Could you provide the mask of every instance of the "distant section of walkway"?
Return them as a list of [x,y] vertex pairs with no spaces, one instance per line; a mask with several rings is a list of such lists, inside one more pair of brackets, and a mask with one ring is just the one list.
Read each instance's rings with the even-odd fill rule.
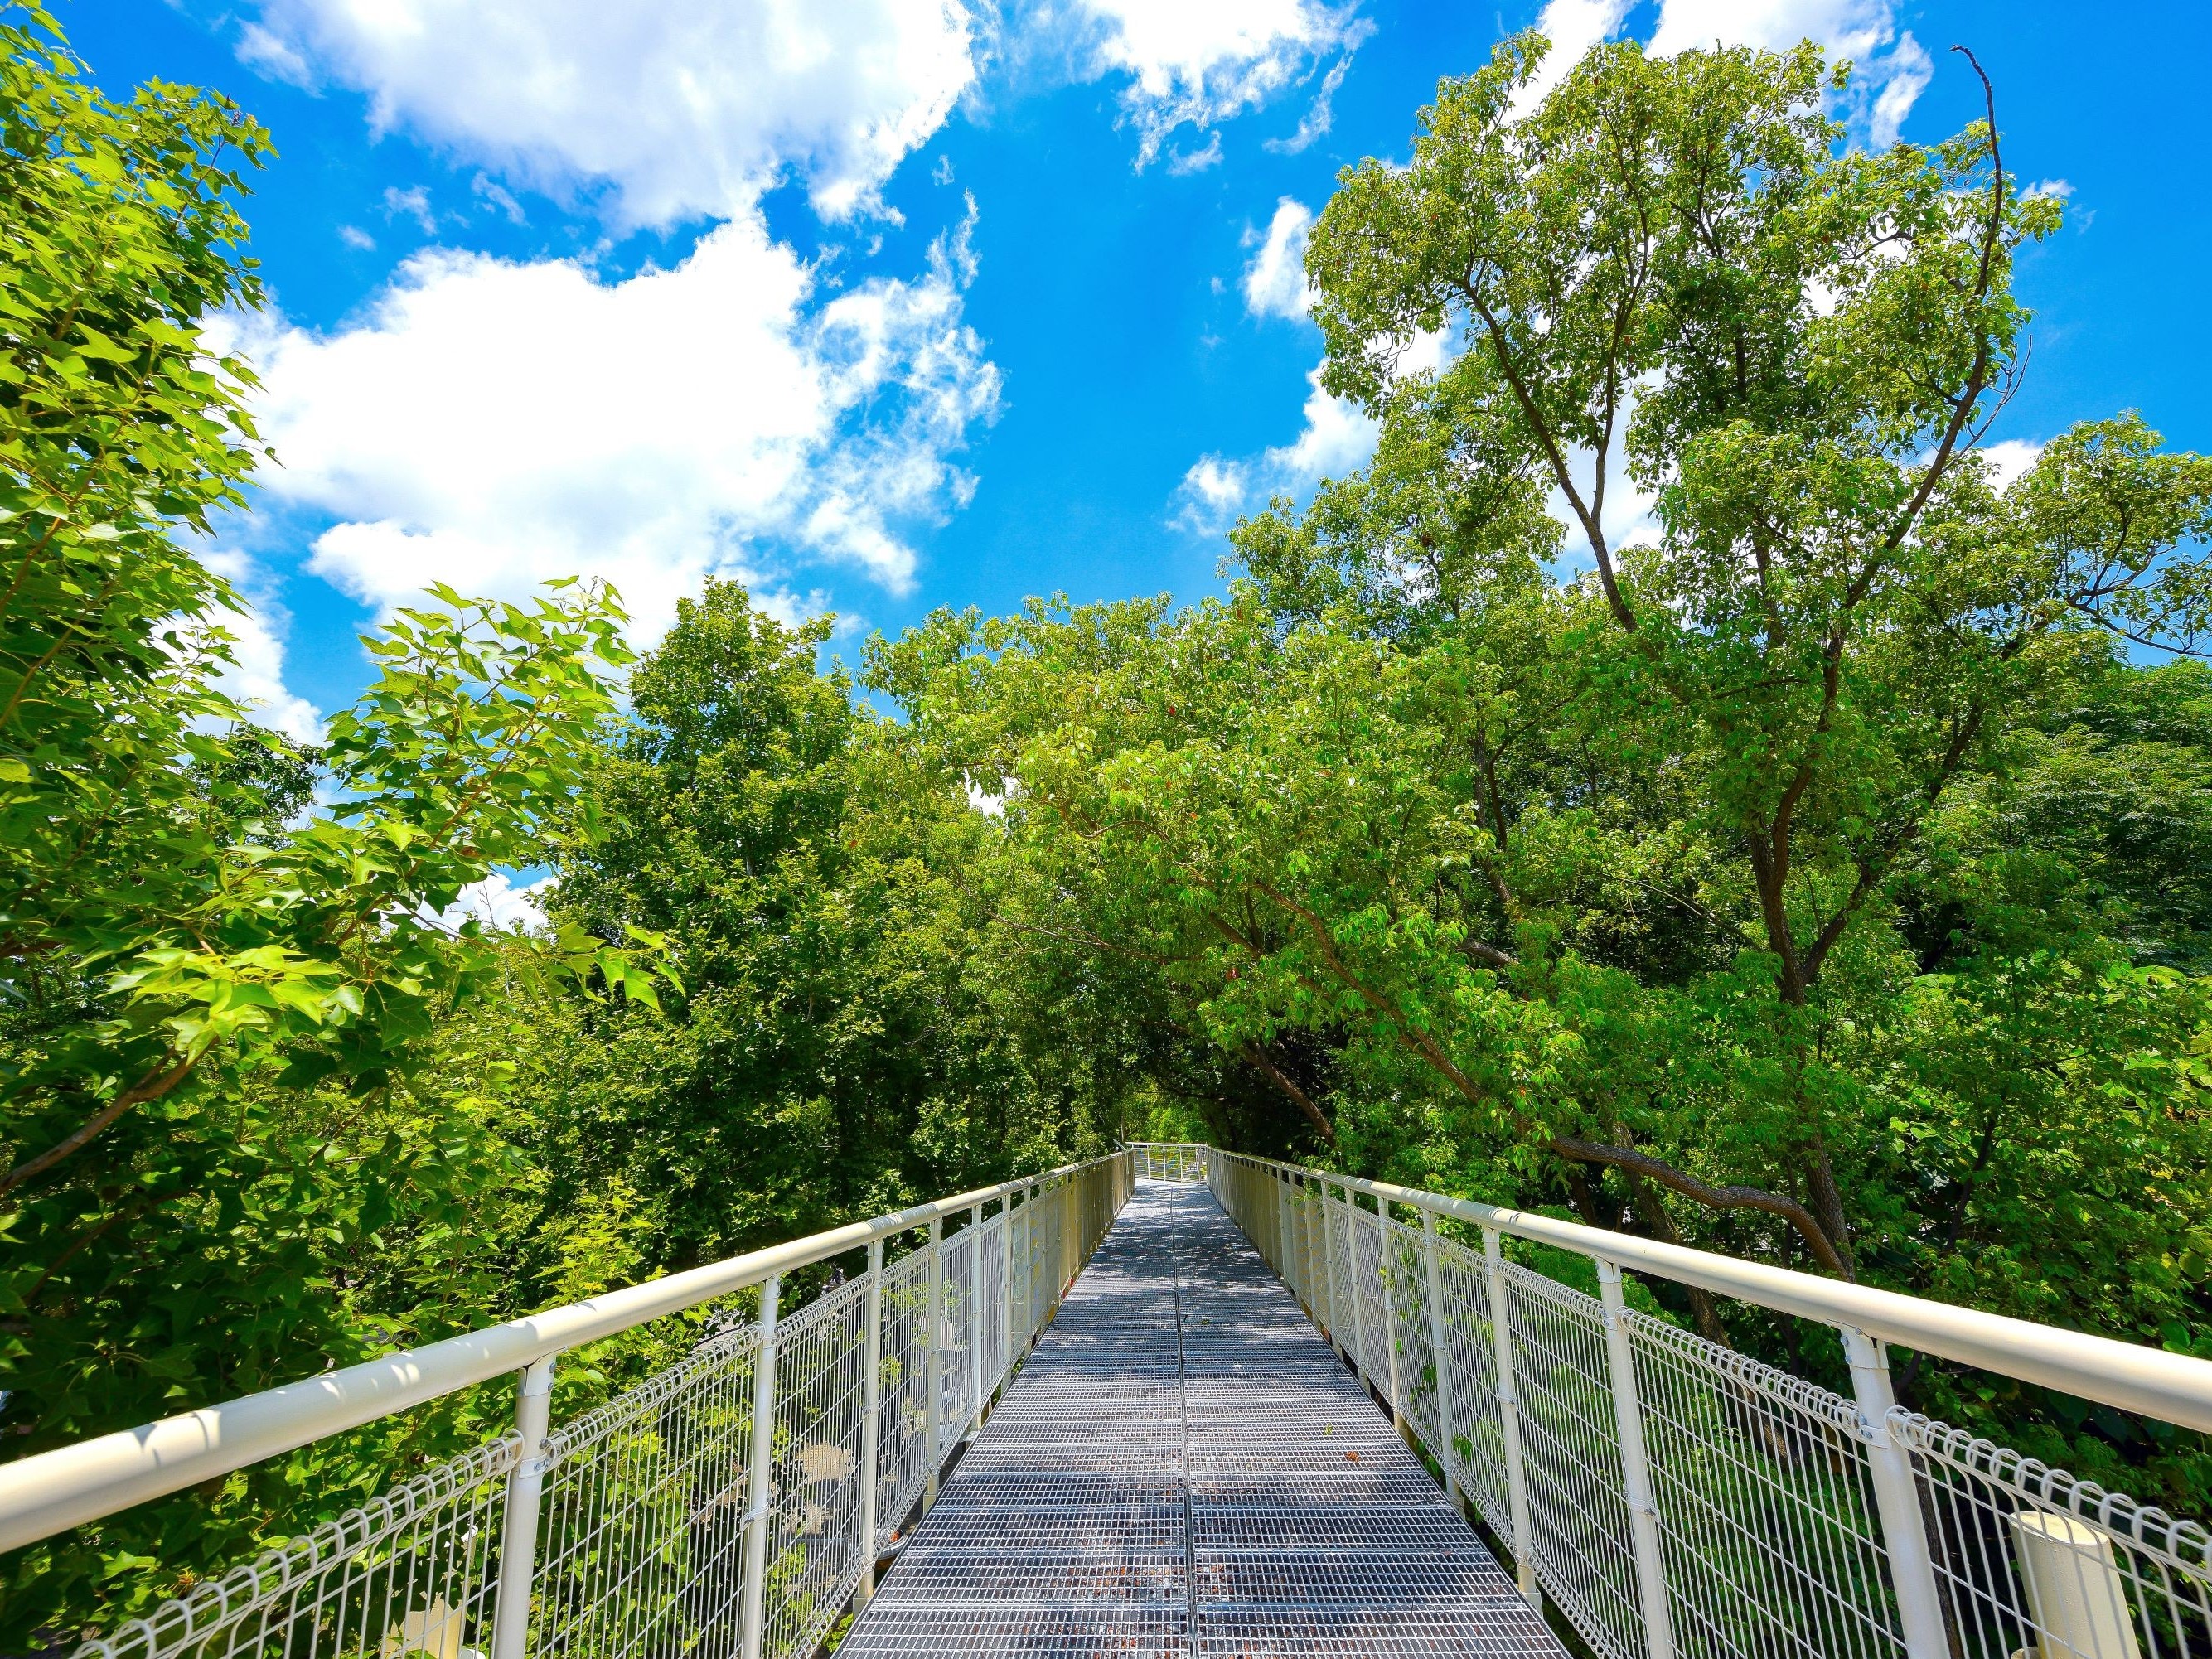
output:
[[1143,1182],[840,1650],[840,1659],[1001,1655],[1481,1655],[1486,1659],[1564,1659],[1564,1650],[1205,1187]]

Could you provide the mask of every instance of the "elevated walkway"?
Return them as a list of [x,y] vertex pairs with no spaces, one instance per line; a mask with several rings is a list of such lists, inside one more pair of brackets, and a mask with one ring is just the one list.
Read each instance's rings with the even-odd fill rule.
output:
[[1030,1654],[1480,1655],[1488,1659],[1564,1659],[1542,1622],[1206,1187],[1145,1181],[1131,1200],[838,1652],[848,1656]]

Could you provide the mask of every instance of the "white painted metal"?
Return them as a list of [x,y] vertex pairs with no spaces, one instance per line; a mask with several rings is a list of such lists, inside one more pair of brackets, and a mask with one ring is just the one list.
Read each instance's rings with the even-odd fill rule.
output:
[[1389,1407],[1393,1423],[1401,1434],[1412,1438],[1405,1414],[1405,1397],[1401,1389],[1400,1345],[1397,1336],[1398,1323],[1393,1285],[1389,1200],[1378,1200],[1376,1216],[1377,1267],[1382,1317],[1382,1328]]
[[863,1606],[874,1589],[878,1528],[877,1505],[880,1477],[879,1459],[883,1255],[882,1240],[872,1241],[867,1252],[864,1350],[859,1519],[854,1532],[861,1557],[856,1601]]
[[1916,1478],[1909,1457],[1889,1429],[1896,1404],[1887,1357],[1877,1344],[1853,1328],[1842,1328],[1840,1334],[1851,1371],[1856,1403],[1869,1449],[1869,1459],[1903,1638],[1911,1659],[1949,1659],[1950,1649]]
[[941,1357],[945,1347],[943,1338],[943,1245],[942,1218],[930,1222],[928,1284],[926,1323],[925,1443],[930,1448],[922,1502],[925,1511],[935,1500],[939,1478],[937,1450],[943,1440]]
[[765,1587],[768,1565],[769,1504],[773,1471],[776,1398],[776,1341],[781,1276],[771,1275],[761,1286],[750,1415],[750,1445],[747,1461],[748,1479],[743,1550],[740,1652],[743,1659],[761,1659],[765,1617]]
[[1322,1235],[1324,1258],[1326,1297],[1322,1326],[1324,1334],[1340,1353],[1343,1350],[1337,1298],[1340,1277],[1334,1240],[1334,1228],[1330,1218],[1327,1184],[1307,1180],[1306,1189],[1310,1194],[1318,1191],[1315,1218]]
[[520,1456],[508,1476],[490,1659],[523,1659],[529,1638],[536,1551],[545,1469],[544,1443],[548,1436],[555,1360],[550,1356],[532,1363],[521,1375],[517,1390],[516,1432]]
[[1450,1370],[1450,1348],[1439,1267],[1438,1242],[1433,1213],[1424,1211],[1422,1216],[1424,1274],[1436,1393],[1437,1436],[1447,1492],[1457,1498],[1462,1486],[1451,1411],[1452,1378]]
[[124,1508],[204,1482],[343,1431],[410,1411],[458,1390],[521,1370],[539,1358],[589,1344],[757,1285],[771,1273],[787,1273],[913,1230],[988,1197],[1042,1182],[1062,1182],[1121,1161],[1119,1154],[956,1196],[754,1252],[231,1401],[0,1465],[0,1553]]
[[[619,1659],[661,1650],[805,1659],[868,1583],[878,1546],[915,1506],[964,1425],[1023,1358],[1140,1176],[1207,1185],[1328,1331],[1349,1325],[1347,1358],[1390,1378],[1392,1406],[1486,1523],[1511,1544],[1530,1606],[1551,1604],[1601,1659],[2212,1659],[2212,1533],[1895,1407],[1878,1342],[1887,1340],[2036,1382],[2196,1428],[2212,1426],[2212,1364],[1381,1183],[1189,1146],[1157,1146],[1006,1183],[87,1445],[0,1467],[0,1542],[21,1542],[512,1370],[537,1367],[507,1433],[86,1646],[83,1659],[246,1659],[281,1649],[292,1658]],[[1824,1322],[1843,1333],[1856,1399],[1842,1398],[1625,1306],[1622,1269]],[[547,1412],[553,1356],[774,1278],[781,1308],[736,1328],[720,1322],[678,1362],[570,1422]],[[1039,1402],[991,1419],[1061,1437],[1079,1459],[1112,1452],[1110,1395],[1064,1409],[1040,1375]],[[1504,1259],[1504,1236],[1553,1247],[1599,1265],[1596,1297]],[[1258,1425],[1233,1436],[1290,1471],[1338,1455]],[[867,1249],[866,1278],[802,1295],[801,1269]],[[1331,1513],[1346,1549],[1392,1518],[1372,1507]],[[1228,1372],[1263,1401],[1262,1347],[1238,1351]],[[1176,1352],[1226,1351],[1232,1331],[1200,1320]],[[1096,1358],[1143,1388],[1149,1362],[1135,1349]],[[1054,1353],[1096,1348],[1096,1330],[1054,1337]],[[1437,1225],[1445,1218],[1483,1230],[1479,1252]],[[1242,1290],[1206,1315],[1236,1322]],[[983,1651],[950,1634],[930,1652]],[[945,1240],[943,1218],[966,1211],[969,1225]],[[1435,1409],[1417,1380],[1434,1364]]]
[[1344,1186],[1345,1254],[1352,1338],[1352,1352],[1354,1368],[1363,1382],[1371,1385],[1368,1367],[1362,1305],[1364,1300],[1358,1236],[1359,1215],[1350,1185]]
[[1540,1596],[1535,1569],[1531,1515],[1519,1420],[1519,1403],[1510,1313],[1500,1237],[1495,1228],[1483,1229],[1486,1276],[1496,1375],[1496,1399],[1498,1405],[1512,1546],[1516,1560],[1519,1588],[1532,1606],[1540,1607]]
[[1656,1507],[1619,1266],[1602,1261],[1597,1264],[1603,1307],[1611,1397],[1618,1437],[1623,1495],[1629,1514],[1648,1659],[1674,1659],[1673,1620]]

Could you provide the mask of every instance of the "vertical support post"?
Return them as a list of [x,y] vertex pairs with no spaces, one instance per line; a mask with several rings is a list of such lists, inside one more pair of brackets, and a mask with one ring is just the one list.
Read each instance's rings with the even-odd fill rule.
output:
[[741,1607],[741,1659],[761,1659],[764,1626],[765,1593],[776,1399],[777,1330],[780,1275],[771,1275],[762,1284],[751,1406],[752,1424],[743,1549],[743,1577]]
[[1950,1649],[1917,1480],[1910,1455],[1891,1434],[1887,1419],[1895,1403],[1885,1348],[1853,1327],[1838,1328],[1851,1372],[1863,1433],[1869,1447],[1869,1466],[1883,1540],[1909,1659],[1948,1659]]
[[1020,1209],[1022,1241],[1021,1256],[1023,1349],[1026,1354],[1034,1334],[1036,1309],[1034,1278],[1034,1208],[1036,1194],[1034,1186],[1024,1188]]
[[1438,1446],[1436,1452],[1443,1471],[1447,1497],[1453,1495],[1461,1486],[1451,1417],[1451,1387],[1449,1328],[1441,1286],[1439,1243],[1433,1212],[1424,1207],[1421,1212],[1425,1288],[1430,1316],[1430,1340],[1435,1370]]
[[942,1413],[940,1352],[942,1347],[942,1218],[930,1221],[928,1248],[930,1254],[927,1318],[926,1398],[926,1474],[923,1511],[933,1506],[937,1493],[940,1453],[939,1445]]
[[1364,1334],[1364,1316],[1361,1306],[1360,1281],[1357,1235],[1359,1213],[1352,1188],[1347,1185],[1344,1189],[1346,1218],[1347,1265],[1346,1281],[1349,1285],[1355,1372],[1364,1385],[1368,1381]]
[[1322,1235],[1325,1281],[1327,1292],[1327,1311],[1323,1324],[1324,1333],[1333,1346],[1341,1351],[1342,1345],[1336,1334],[1337,1317],[1336,1287],[1338,1281],[1334,1246],[1334,1230],[1330,1224],[1326,1182],[1320,1184],[1316,1216]]
[[1014,1194],[1009,1192],[1002,1196],[1002,1298],[1004,1304],[1002,1322],[1003,1340],[1000,1369],[994,1382],[1002,1388],[1011,1374],[1017,1358],[1014,1285],[1015,1255]]
[[970,1420],[978,1430],[981,1425],[985,1396],[982,1357],[984,1261],[981,1206],[979,1202],[969,1210],[970,1258],[970,1283],[966,1302],[969,1319],[970,1396]]
[[1503,1443],[1518,1585],[1523,1596],[1540,1614],[1541,1600],[1534,1564],[1532,1522],[1520,1429],[1509,1297],[1500,1236],[1495,1228],[1484,1228],[1483,1234]]
[[1378,1197],[1376,1212],[1377,1260],[1389,1407],[1394,1427],[1411,1444],[1414,1440],[1411,1425],[1402,1412],[1396,1313],[1393,1290],[1389,1200]]
[[858,1519],[862,1567],[855,1599],[856,1608],[865,1607],[872,1595],[877,1550],[879,1421],[880,1413],[882,1240],[878,1237],[867,1246],[867,1288],[866,1292],[863,1395],[860,1469],[861,1485]]
[[522,1444],[507,1481],[490,1659],[523,1659],[530,1632],[537,1544],[545,1468],[544,1443],[549,1431],[550,1395],[556,1358],[549,1355],[532,1363],[520,1374],[514,1427]]
[[1277,1265],[1279,1275],[1297,1296],[1302,1297],[1292,1261],[1294,1253],[1290,1243],[1292,1232],[1290,1213],[1287,1182],[1279,1171],[1270,1170],[1269,1176],[1275,1197],[1276,1226],[1279,1260]]
[[1609,1375],[1623,1472],[1624,1497],[1629,1514],[1641,1612],[1645,1627],[1647,1659],[1674,1659],[1674,1649],[1658,1519],[1634,1369],[1632,1347],[1626,1314],[1621,1272],[1617,1264],[1601,1260],[1596,1262],[1601,1286]]

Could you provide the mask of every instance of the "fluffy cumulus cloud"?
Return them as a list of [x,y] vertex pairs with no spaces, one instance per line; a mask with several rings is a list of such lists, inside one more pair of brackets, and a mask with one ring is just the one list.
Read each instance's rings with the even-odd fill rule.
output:
[[368,93],[378,129],[403,129],[555,191],[606,185],[621,220],[656,226],[693,216],[734,217],[781,177],[803,178],[818,210],[834,219],[873,205],[878,188],[904,156],[934,133],[976,76],[976,21],[962,0],[664,0],[636,4],[566,0],[262,0],[260,19],[240,32],[240,55],[266,71],[296,82],[317,76]]
[[[1657,21],[1647,46],[1656,55],[1721,44],[1784,50],[1808,37],[1821,44],[1832,58],[1849,58],[1858,70],[1847,113],[1872,143],[1881,148],[1894,141],[1899,126],[1932,76],[1932,60],[1914,35],[1898,27],[1894,0],[1661,0]],[[1534,82],[1521,93],[1519,108],[1529,108],[1590,46],[1619,33],[1632,8],[1631,0],[1548,0],[1537,24],[1553,46]]]
[[284,678],[288,616],[266,572],[245,554],[228,548],[204,552],[203,562],[229,581],[248,608],[245,614],[221,613],[220,623],[231,637],[231,662],[217,678],[220,689],[246,707],[255,722],[305,744],[319,742],[325,722],[313,705],[287,689]]
[[[1080,9],[1096,27],[1096,67],[1128,77],[1123,102],[1139,136],[1139,166],[1151,162],[1176,128],[1187,125],[1203,130],[1234,117],[1309,79],[1323,58],[1353,49],[1372,27],[1356,15],[1356,3],[1336,8],[1309,0],[1078,0]],[[1327,100],[1340,77],[1325,81],[1317,109],[1322,130],[1327,126]]]
[[558,881],[557,875],[546,875],[533,882],[519,883],[506,872],[495,871],[488,878],[464,888],[454,903],[434,918],[437,925],[455,932],[471,919],[487,930],[501,931],[516,928],[532,933],[550,932],[550,925],[543,906]]
[[[1216,534],[1277,494],[1300,499],[1324,478],[1342,477],[1364,465],[1372,453],[1377,434],[1376,422],[1355,403],[1332,395],[1322,386],[1319,367],[1310,372],[1300,430],[1291,441],[1248,458],[1204,457],[1188,471],[1176,492],[1174,526],[1200,535]],[[1415,340],[1399,360],[1401,374],[1435,372],[1445,358],[1443,337],[1425,335]]]
[[1313,300],[1304,266],[1304,250],[1314,217],[1310,210],[1290,197],[1280,198],[1265,234],[1255,232],[1247,239],[1258,246],[1243,274],[1243,289],[1248,310],[1255,316],[1304,317]]
[[429,249],[406,262],[355,325],[326,335],[280,324],[242,342],[264,380],[261,419],[283,464],[261,476],[273,505],[319,523],[310,568],[367,603],[390,606],[438,580],[486,592],[518,596],[547,578],[581,573],[613,579],[650,639],[710,572],[760,578],[767,560],[842,560],[896,590],[910,582],[915,559],[899,527],[962,502],[972,485],[953,459],[971,424],[996,412],[999,376],[963,318],[963,289],[974,270],[966,222],[936,242],[925,270],[909,279],[874,277],[824,299],[814,272],[750,214],[714,228],[678,265],[608,283],[576,261],[510,262],[477,253]]

